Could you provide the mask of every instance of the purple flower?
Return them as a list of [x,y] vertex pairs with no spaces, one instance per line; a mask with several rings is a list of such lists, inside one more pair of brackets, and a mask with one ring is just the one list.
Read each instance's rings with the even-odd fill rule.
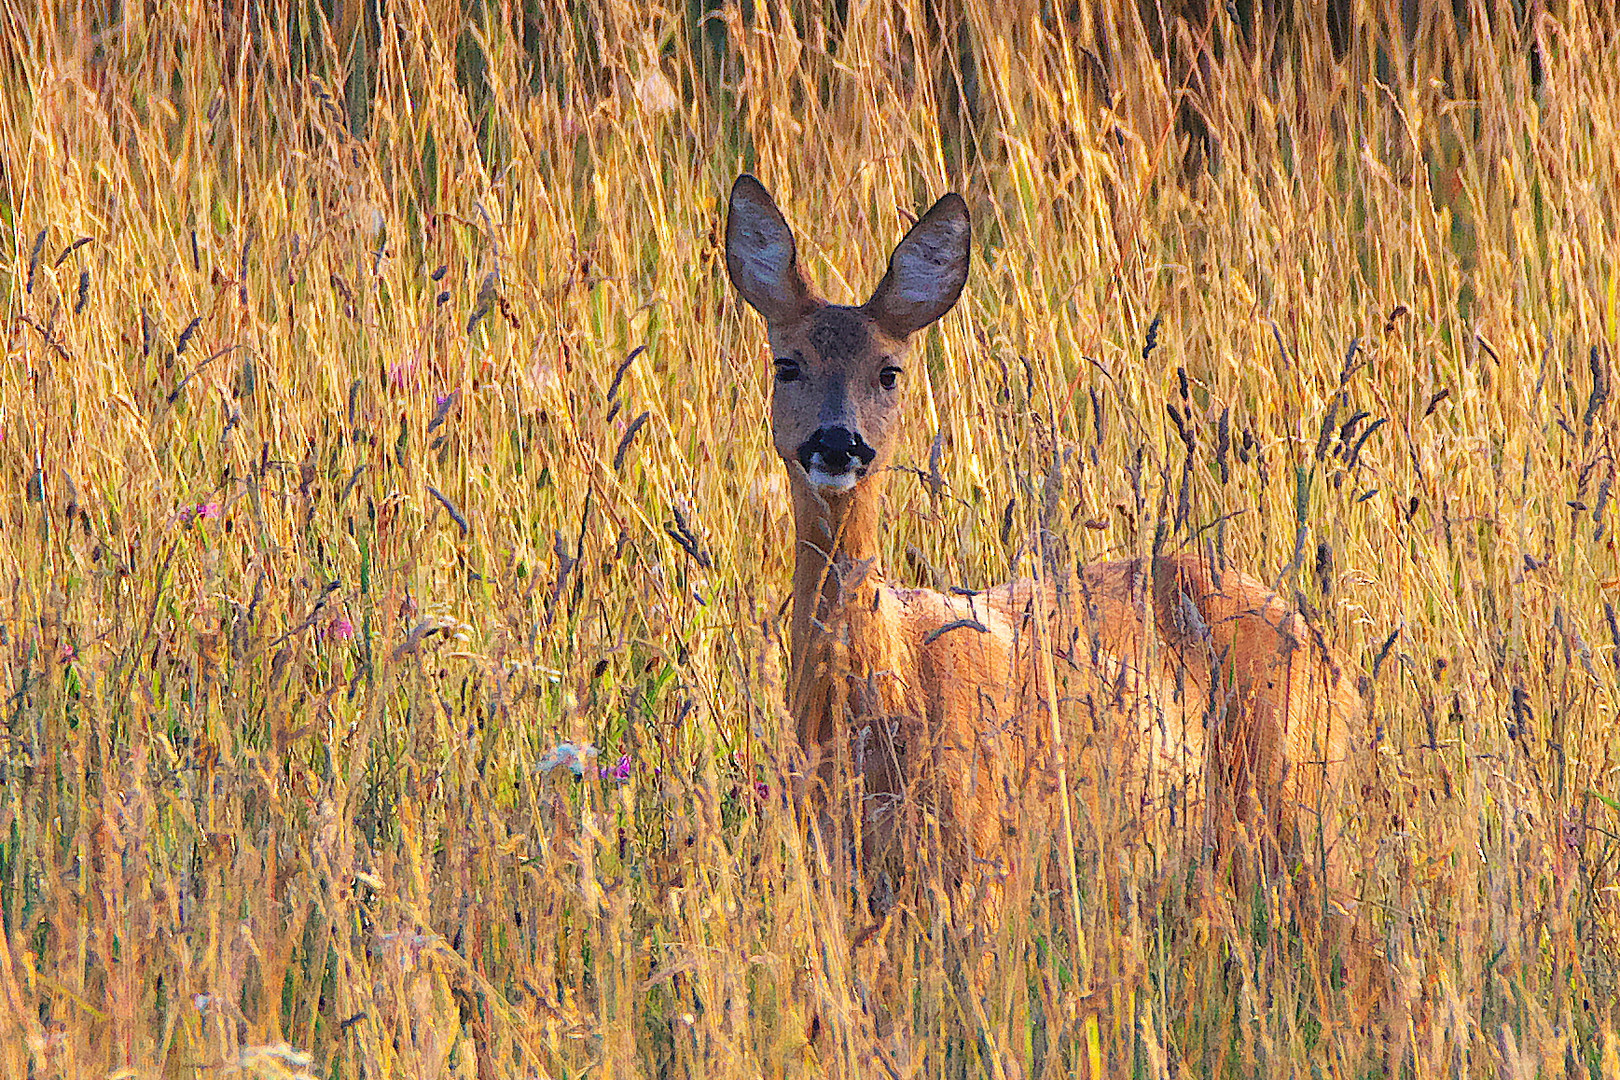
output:
[[630,755],[625,752],[620,758],[611,771],[611,776],[620,781],[627,781],[632,773],[632,765]]
[[222,510],[221,504],[215,500],[204,503],[182,507],[176,512],[176,520],[182,524],[187,524],[199,518],[217,518],[221,516]]
[[356,629],[352,621],[345,616],[340,616],[331,623],[329,632],[331,636],[341,641],[351,640],[355,635]]

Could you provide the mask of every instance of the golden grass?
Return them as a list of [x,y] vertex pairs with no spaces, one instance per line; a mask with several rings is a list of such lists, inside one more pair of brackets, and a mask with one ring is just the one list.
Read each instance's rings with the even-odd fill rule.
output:
[[[1613,26],[1576,3],[1534,16],[1541,80],[1514,26],[1428,21],[1408,38],[1394,2],[1364,4],[1342,63],[1306,15],[1267,58],[1219,13],[1207,66],[1156,60],[1136,12],[968,0],[962,8],[884,0],[827,13],[808,5],[387,3],[200,5],[189,14],[0,2],[0,301],[6,314],[0,384],[0,1073],[9,1076],[815,1076],[1620,1076],[1615,473],[1620,84]],[[745,167],[771,184],[832,300],[862,300],[909,214],[954,187],[974,210],[976,260],[964,302],[927,340],[904,463],[919,472],[892,485],[890,564],[902,580],[986,585],[1028,568],[1040,530],[1086,558],[1201,538],[1306,603],[1368,689],[1370,742],[1350,812],[1359,847],[1360,940],[1324,960],[1290,929],[1287,899],[1259,894],[1244,920],[1182,881],[1140,877],[1095,790],[1076,798],[1081,921],[1055,882],[1027,882],[1018,916],[969,940],[920,911],[881,943],[904,989],[891,1022],[863,1000],[877,974],[863,926],[783,805],[782,620],[789,556],[781,469],[767,450],[764,335],[728,289],[718,246],[723,193]],[[561,741],[592,744],[625,781],[538,767]],[[1186,167],[1185,99],[1219,145],[1215,171]],[[1179,57],[1206,31],[1181,24]]]

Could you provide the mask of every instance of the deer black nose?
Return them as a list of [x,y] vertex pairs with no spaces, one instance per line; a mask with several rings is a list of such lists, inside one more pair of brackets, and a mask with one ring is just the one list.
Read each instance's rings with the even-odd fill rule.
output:
[[807,471],[814,468],[835,475],[850,471],[852,458],[864,469],[875,459],[875,452],[860,435],[840,426],[819,428],[798,450],[799,460]]

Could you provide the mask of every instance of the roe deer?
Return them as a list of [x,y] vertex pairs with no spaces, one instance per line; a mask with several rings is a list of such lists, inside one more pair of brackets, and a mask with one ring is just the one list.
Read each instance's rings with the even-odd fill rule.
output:
[[[872,297],[859,307],[830,304],[814,293],[799,269],[792,232],[767,190],[747,173],[731,189],[726,230],[726,268],[737,291],[766,321],[776,371],[770,416],[774,445],[790,475],[795,534],[789,704],[817,804],[846,798],[866,862],[937,856],[953,888],[983,883],[992,906],[1007,868],[1006,835],[1023,792],[1049,806],[1056,800],[1052,707],[1090,720],[1068,746],[1081,780],[1118,794],[1148,831],[1177,817],[1211,831],[1218,846],[1239,820],[1256,829],[1273,864],[1303,857],[1302,839],[1321,833],[1332,880],[1340,772],[1360,700],[1303,618],[1255,579],[1190,553],[1085,564],[1044,581],[1020,580],[975,594],[890,586],[879,567],[879,508],[897,433],[908,341],[955,305],[968,275],[970,224],[964,199],[948,193],[901,239]],[[933,835],[931,849],[907,850],[908,836]]]

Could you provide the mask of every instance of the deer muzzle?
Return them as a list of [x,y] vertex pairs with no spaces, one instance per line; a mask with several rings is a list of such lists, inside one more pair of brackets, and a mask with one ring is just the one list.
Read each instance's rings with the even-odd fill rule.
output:
[[849,491],[866,473],[877,453],[860,435],[840,426],[818,428],[799,448],[797,455],[812,484],[823,491],[840,493]]

